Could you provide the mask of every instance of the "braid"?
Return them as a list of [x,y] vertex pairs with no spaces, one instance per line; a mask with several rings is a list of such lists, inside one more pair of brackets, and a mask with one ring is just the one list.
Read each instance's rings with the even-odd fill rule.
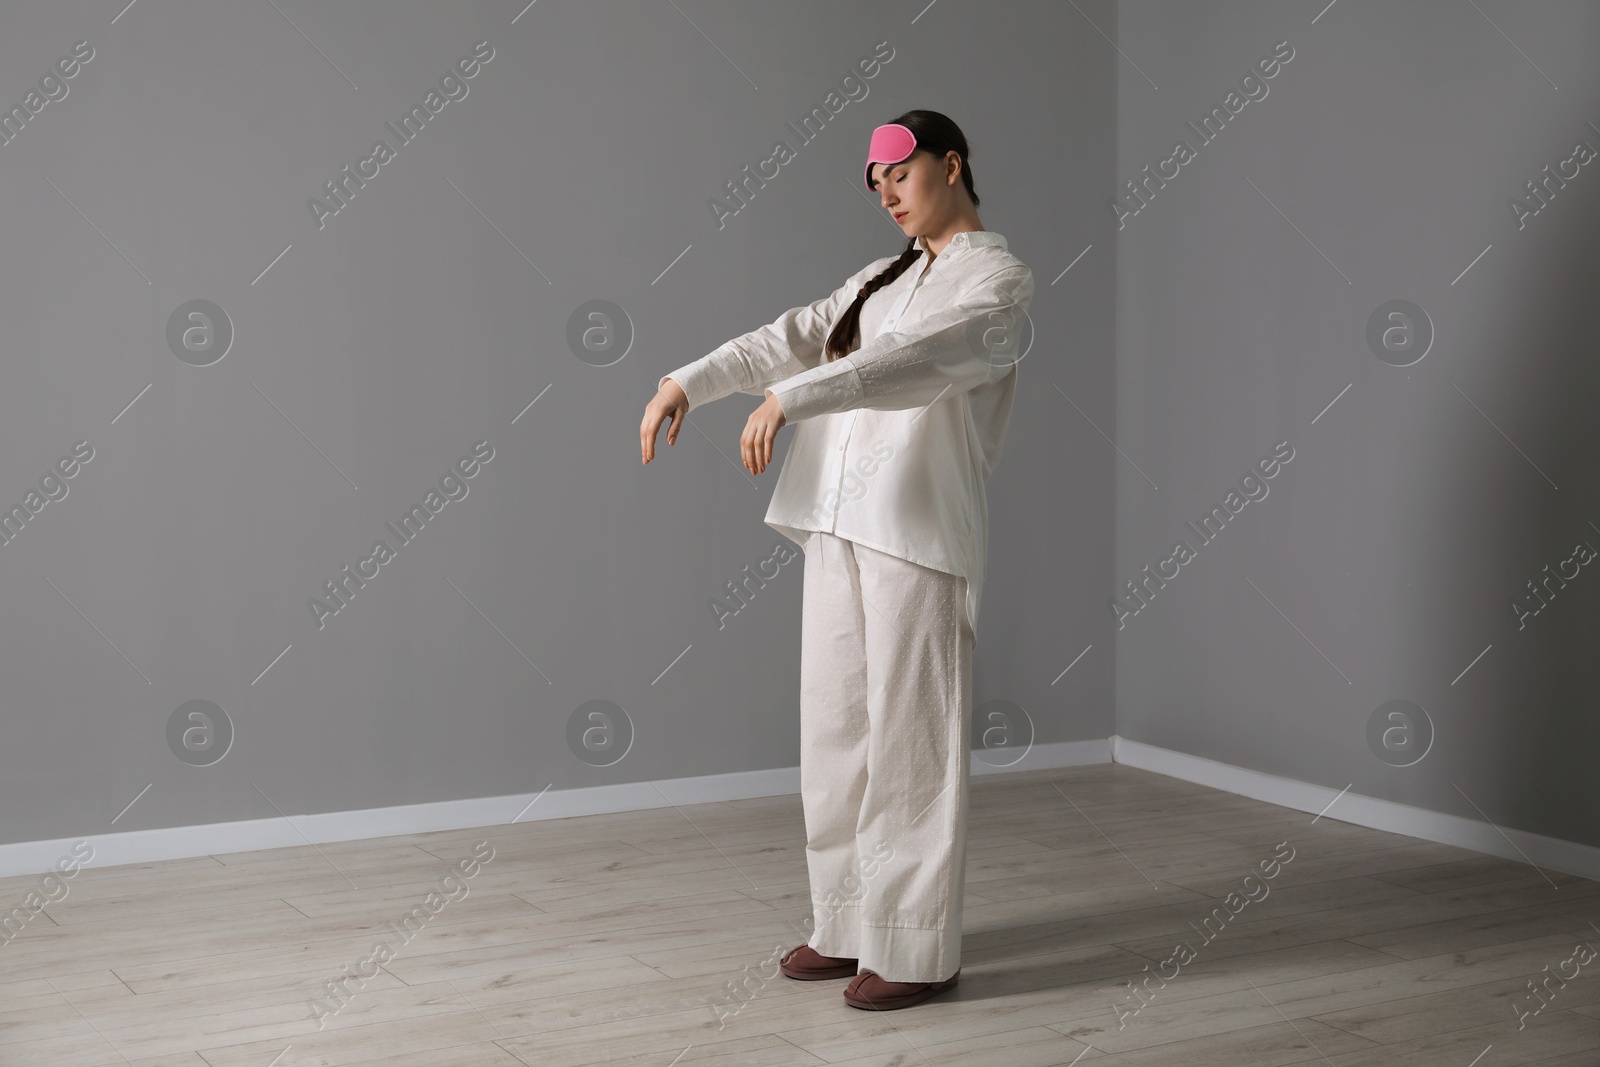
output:
[[852,304],[832,330],[825,346],[826,360],[831,361],[845,355],[859,347],[859,320],[862,307],[870,296],[899,277],[922,253],[917,239],[914,235],[909,240],[906,248],[897,259],[861,288]]

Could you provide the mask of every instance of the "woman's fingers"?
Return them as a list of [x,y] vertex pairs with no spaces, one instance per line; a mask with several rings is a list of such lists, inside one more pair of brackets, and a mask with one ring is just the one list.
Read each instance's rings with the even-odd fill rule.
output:
[[646,415],[641,427],[641,438],[642,458],[645,463],[649,463],[654,456],[656,440],[664,417],[661,412],[653,408],[647,408]]
[[771,461],[772,450],[776,429],[770,422],[763,422],[758,431],[758,436],[754,446],[758,463],[758,473],[764,471]]
[[752,419],[741,438],[741,450],[745,465],[752,474],[760,473],[759,454],[759,425]]
[[653,403],[647,407],[640,429],[642,462],[649,463],[654,456],[656,441],[663,423],[668,423],[666,439],[669,446],[674,444],[686,415],[687,406],[682,404],[674,404],[669,408],[664,408]]
[[781,414],[775,418],[762,415],[762,409],[758,409],[748,420],[740,439],[740,449],[742,462],[751,473],[761,473],[770,465],[776,434],[785,423]]

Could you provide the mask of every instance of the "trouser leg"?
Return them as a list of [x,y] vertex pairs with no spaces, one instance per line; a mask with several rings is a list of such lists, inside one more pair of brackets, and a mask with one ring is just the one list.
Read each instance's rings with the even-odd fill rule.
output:
[[856,852],[870,867],[860,911],[860,966],[891,982],[933,982],[947,979],[959,968],[969,799],[972,631],[965,617],[966,580],[853,543],[865,635],[868,721],[867,778],[856,833]]
[[860,894],[858,888],[857,829],[867,778],[868,725],[867,672],[863,611],[858,594],[860,584],[850,542],[829,533],[817,532],[806,541],[803,577],[800,712],[802,802],[807,836],[806,852],[814,927],[807,943],[823,956],[854,958],[860,955]]

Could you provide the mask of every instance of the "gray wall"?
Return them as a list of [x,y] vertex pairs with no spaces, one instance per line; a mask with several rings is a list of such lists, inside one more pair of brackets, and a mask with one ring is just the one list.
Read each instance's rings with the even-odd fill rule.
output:
[[[1599,8],[1587,2],[1306,1],[1215,4],[1123,3],[1119,7],[1118,185],[1189,139],[1197,154],[1118,233],[1117,466],[1116,588],[1187,540],[1197,553],[1117,634],[1117,731],[1122,736],[1244,767],[1592,845],[1600,845],[1595,649],[1600,578],[1576,559],[1546,608],[1521,620],[1512,606],[1583,543],[1600,547],[1593,335],[1600,162],[1590,162],[1520,224],[1511,202],[1570,155],[1577,140],[1600,148]],[[1295,449],[1261,499],[1244,505],[1209,545],[1187,530],[1280,440]],[[1295,55],[1207,146],[1187,129],[1283,39]],[[1434,332],[1431,348],[1380,358],[1367,339],[1369,318],[1395,298],[1420,306]],[[1368,740],[1370,719],[1394,699],[1417,705],[1434,732],[1427,752]]]
[[[83,39],[94,53],[0,152],[0,307],[7,342],[0,393],[0,504],[18,503],[79,441],[93,453],[0,551],[4,676],[0,843],[792,766],[797,762],[800,563],[792,563],[720,631],[707,602],[781,541],[762,521],[778,468],[748,478],[733,454],[754,398],[737,396],[695,414],[677,445],[641,467],[636,430],[658,376],[832,288],[902,240],[859,180],[868,132],[910,106],[945,110],[968,131],[984,219],[1036,273],[1035,346],[1025,361],[1006,454],[991,486],[991,561],[976,668],[977,703],[1003,698],[1027,711],[1039,743],[1113,734],[1113,623],[1102,602],[1115,548],[1114,358],[1114,225],[1101,204],[1113,174],[1117,56],[1085,20],[1116,33],[1110,0],[1054,5],[658,2],[442,3],[150,0],[132,5],[74,2],[3,5],[0,105],[15,106]],[[623,709],[635,732],[622,759],[592,767],[570,747],[571,725],[597,699]],[[720,229],[707,203],[787,136],[798,156]],[[494,453],[483,463],[408,545],[387,531],[482,440]],[[494,53],[408,144],[388,131],[482,40]],[[809,145],[788,132],[885,40],[894,52]],[[395,152],[320,228],[306,203],[382,137]],[[383,538],[396,554],[320,628],[307,603]],[[633,338],[581,360],[568,334],[597,299],[621,307]],[[196,299],[220,307],[234,335],[220,360],[219,332],[192,354],[168,330]],[[183,734],[195,700],[216,705],[233,735]]]
[[[911,106],[947,110],[971,135],[983,217],[1035,271],[1034,344],[990,500],[993,537],[974,695],[1025,710],[1037,743],[1120,736],[1248,768],[1598,845],[1590,568],[1521,626],[1511,605],[1582,541],[1600,545],[1584,309],[1594,285],[1592,164],[1520,225],[1508,203],[1581,140],[1600,146],[1592,57],[1600,11],[1583,3],[1423,2],[967,4],[741,3],[231,4],[7,4],[0,44],[0,105],[12,107],[81,39],[95,55],[0,153],[6,353],[0,399],[0,503],[17,503],[80,440],[94,455],[0,552],[5,689],[0,717],[0,843],[783,767],[796,763],[800,569],[792,562],[720,631],[707,603],[780,541],[761,521],[777,470],[749,478],[731,455],[754,398],[737,396],[695,414],[678,444],[641,467],[635,429],[658,376],[833,286],[901,242],[856,178],[869,129]],[[357,560],[479,440],[495,457],[320,630],[306,602]],[[707,204],[885,40],[895,52],[826,128],[720,229]],[[236,336],[208,367],[181,361],[167,337],[174,313],[203,298],[224,310]],[[386,130],[483,40],[495,54],[410,144]],[[1282,40],[1296,52],[1209,145],[1188,130]],[[305,203],[382,136],[397,153],[320,230]],[[593,700],[614,702],[634,728],[624,756],[584,762],[570,738]],[[1369,323],[1394,299],[1420,306],[1435,336],[1420,359],[1369,342]],[[1282,440],[1295,450],[1209,544],[1189,530]],[[1109,600],[1183,538],[1196,555],[1121,627]],[[1111,198],[1182,138],[1196,156],[1119,227]],[[172,740],[193,700],[213,701],[235,731],[223,759]],[[614,349],[579,359],[568,333],[597,299],[626,313]],[[1434,733],[1373,730],[1399,699],[1417,705]]]

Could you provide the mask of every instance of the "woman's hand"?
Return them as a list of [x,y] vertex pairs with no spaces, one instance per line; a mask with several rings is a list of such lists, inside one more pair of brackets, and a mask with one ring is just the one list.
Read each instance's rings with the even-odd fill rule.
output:
[[787,422],[777,398],[769,388],[766,392],[766,400],[751,414],[740,440],[742,458],[745,466],[753,473],[761,473],[771,461],[773,442],[777,433]]
[[640,429],[642,463],[648,464],[654,456],[657,434],[663,422],[670,420],[667,438],[668,445],[674,444],[689,405],[686,393],[675,380],[668,378],[661,386],[658,392],[647,405]]

